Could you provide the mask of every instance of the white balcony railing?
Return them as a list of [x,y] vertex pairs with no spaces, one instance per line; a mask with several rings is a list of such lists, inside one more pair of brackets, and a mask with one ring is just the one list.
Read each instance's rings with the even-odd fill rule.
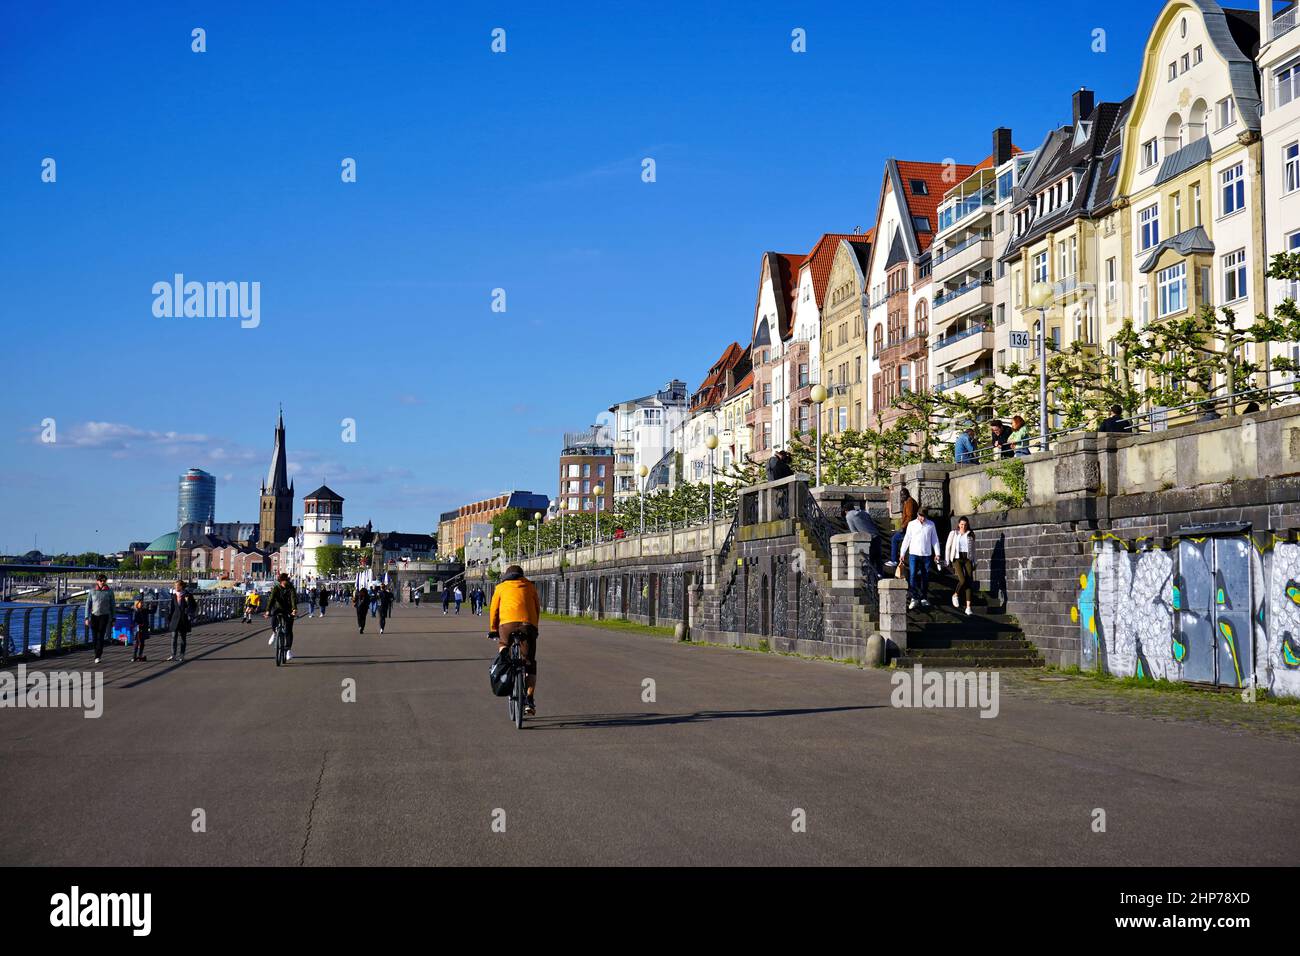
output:
[[1275,39],[1283,35],[1296,27],[1298,22],[1297,13],[1300,7],[1293,5],[1274,18],[1269,33],[1269,39]]

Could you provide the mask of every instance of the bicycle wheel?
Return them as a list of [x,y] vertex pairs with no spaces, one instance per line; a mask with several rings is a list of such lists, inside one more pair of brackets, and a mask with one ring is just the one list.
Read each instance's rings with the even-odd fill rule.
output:
[[284,638],[283,631],[277,627],[276,634],[276,645],[275,660],[277,668],[284,663]]
[[517,729],[521,729],[524,721],[524,712],[526,700],[526,677],[523,662],[519,661],[515,671],[514,682],[514,694],[516,698],[515,713],[515,724]]

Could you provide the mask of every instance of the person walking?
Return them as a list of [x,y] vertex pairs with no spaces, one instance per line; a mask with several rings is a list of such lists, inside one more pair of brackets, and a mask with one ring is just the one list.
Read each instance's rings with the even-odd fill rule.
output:
[[307,594],[309,609],[309,617],[315,617],[319,593],[316,586],[313,585],[308,589]]
[[326,608],[330,600],[331,596],[330,589],[326,587],[320,588],[319,596],[320,616],[323,618],[326,612]]
[[937,565],[943,561],[936,529],[924,512],[918,510],[916,517],[907,527],[900,551],[906,560],[909,568],[909,589],[911,596],[907,610],[914,610],[918,605],[923,609],[929,608],[928,587],[932,560]]
[[413,588],[412,593],[412,602],[417,609],[420,605],[422,592],[422,588]]
[[958,519],[957,527],[949,533],[945,546],[944,559],[953,570],[957,580],[957,586],[952,597],[952,603],[955,608],[961,608],[963,595],[966,616],[972,615],[972,598],[974,586],[973,576],[975,560],[974,536],[970,526],[969,519],[964,516]]
[[898,566],[900,559],[900,548],[908,528],[917,515],[918,507],[917,501],[910,494],[905,487],[903,491],[902,512],[898,528],[891,536],[890,545],[890,559],[887,566]]
[[370,613],[372,618],[376,617],[378,612],[378,602],[379,592],[378,587],[372,584],[369,589]]
[[142,599],[137,599],[134,604],[133,621],[133,662],[144,662],[148,660],[145,654],[145,644],[150,632],[150,614]]
[[171,603],[169,621],[173,637],[173,650],[167,661],[184,662],[188,635],[192,628],[193,618],[197,609],[194,597],[186,591],[184,581],[177,580],[170,595]]
[[394,596],[388,584],[384,584],[379,591],[378,598],[379,609],[378,610],[379,632],[382,636],[384,632],[386,621],[391,611]]
[[96,664],[100,663],[106,638],[111,628],[115,611],[115,602],[114,593],[108,585],[106,575],[102,572],[97,574],[93,588],[87,592],[85,615],[91,630]]
[[364,634],[367,613],[371,600],[369,591],[363,587],[357,587],[353,600],[353,605],[356,610],[358,629],[359,634]]
[[448,612],[451,599],[451,590],[447,588],[444,583],[443,590],[443,595],[442,606],[444,617]]
[[453,594],[453,598],[455,605],[455,614],[459,615],[464,597],[461,587],[457,585],[454,590]]

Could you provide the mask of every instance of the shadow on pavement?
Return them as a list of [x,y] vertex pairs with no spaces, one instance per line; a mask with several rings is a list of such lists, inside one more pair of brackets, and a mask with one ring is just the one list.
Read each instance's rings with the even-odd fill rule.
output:
[[837,707],[765,710],[721,711],[702,711],[689,714],[614,714],[579,716],[575,715],[560,715],[549,719],[544,717],[529,720],[526,725],[539,730],[562,729],[594,729],[616,727],[630,727],[696,723],[722,719],[780,717],[878,709],[886,705],[862,705]]

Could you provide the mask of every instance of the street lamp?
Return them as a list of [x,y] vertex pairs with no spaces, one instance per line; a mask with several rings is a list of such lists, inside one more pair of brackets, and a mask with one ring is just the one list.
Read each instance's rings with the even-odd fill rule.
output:
[[717,435],[711,433],[706,438],[705,442],[706,446],[709,450],[709,472],[710,476],[709,491],[709,522],[712,527],[714,521],[714,463],[715,451],[718,446],[719,442]]
[[516,554],[516,561],[520,560],[521,544],[521,536],[524,522],[520,519],[517,519],[516,524],[517,531]]
[[594,506],[595,528],[593,537],[592,552],[592,560],[595,561],[595,547],[599,540],[599,517],[601,500],[604,490],[603,484],[598,484],[593,488],[594,498]]
[[540,553],[540,525],[543,516],[541,512],[535,512],[534,516],[535,528],[535,555]]
[[649,470],[645,464],[640,464],[637,469],[637,473],[641,480],[640,507],[640,534],[644,536],[645,530],[645,493],[646,477],[648,476]]
[[821,459],[822,427],[821,423],[822,407],[828,396],[827,389],[822,384],[818,383],[811,390],[810,397],[817,407],[817,432],[816,455],[816,484],[819,488],[821,484]]
[[1040,316],[1038,349],[1039,357],[1039,381],[1041,450],[1046,451],[1048,447],[1046,352],[1046,328],[1045,319],[1047,309],[1054,295],[1052,286],[1045,282],[1036,282],[1031,286],[1029,296],[1031,305],[1038,310]]

